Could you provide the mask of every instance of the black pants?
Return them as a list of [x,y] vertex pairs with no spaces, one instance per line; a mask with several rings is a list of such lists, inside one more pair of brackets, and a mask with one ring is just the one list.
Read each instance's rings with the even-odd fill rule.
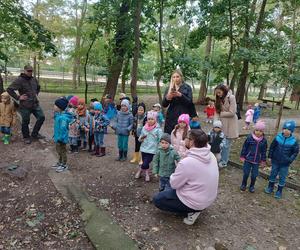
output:
[[149,169],[150,165],[151,162],[154,156],[154,154],[146,153],[142,152],[142,158],[143,164],[142,162],[141,168],[145,170],[148,169]]
[[138,139],[140,137],[135,136],[135,152],[139,152],[140,151],[141,143]]
[[34,127],[32,131],[32,136],[37,136],[41,127],[43,124],[45,120],[45,116],[40,106],[38,106],[38,107],[34,109],[30,109],[20,108],[19,111],[21,115],[22,119],[22,132],[23,138],[29,138],[30,136],[29,127],[30,119],[30,115],[33,114],[35,116],[36,120],[35,126]]

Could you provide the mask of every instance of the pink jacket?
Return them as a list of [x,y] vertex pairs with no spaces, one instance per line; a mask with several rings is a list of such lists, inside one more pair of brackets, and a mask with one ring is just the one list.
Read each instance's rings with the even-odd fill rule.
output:
[[254,110],[252,109],[248,109],[245,115],[246,119],[245,118],[245,122],[247,122],[251,123],[253,120]]
[[181,159],[185,157],[186,156],[187,148],[185,146],[185,142],[182,138],[184,130],[179,128],[177,131],[177,133],[176,138],[174,134],[174,130],[172,131],[171,136],[171,143],[176,151],[180,155]]
[[192,148],[187,152],[187,156],[179,162],[177,167],[174,172],[170,177],[170,183],[172,188],[176,189],[176,193],[181,202],[182,202],[187,206],[195,210],[202,210],[208,207],[213,203],[217,196],[218,183],[219,179],[219,173],[217,161],[213,154],[210,150],[209,144],[207,147],[201,148]]

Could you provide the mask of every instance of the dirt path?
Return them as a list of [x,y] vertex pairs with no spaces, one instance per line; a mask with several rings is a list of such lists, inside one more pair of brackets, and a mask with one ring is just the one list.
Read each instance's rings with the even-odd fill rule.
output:
[[[72,176],[83,185],[91,198],[99,206],[104,207],[107,211],[139,245],[141,249],[204,249],[210,246],[214,246],[216,242],[220,242],[229,249],[277,249],[281,246],[291,249],[300,249],[299,233],[300,229],[300,202],[299,193],[288,189],[284,189],[284,198],[279,201],[270,196],[265,195],[263,191],[266,181],[258,178],[256,194],[252,194],[248,192],[242,193],[238,190],[243,172],[234,168],[228,168],[220,173],[219,195],[216,202],[202,214],[196,224],[192,226],[186,226],[180,217],[159,211],[151,203],[152,196],[158,190],[158,181],[153,179],[150,183],[134,179],[134,173],[137,167],[128,163],[118,163],[113,160],[117,156],[115,136],[110,132],[106,139],[108,155],[102,158],[91,157],[87,152],[81,152],[76,155],[69,155]],[[0,175],[0,209],[5,212],[0,214],[0,249],[9,249],[16,248],[27,249],[31,248],[36,249],[92,249],[91,245],[83,232],[78,207],[65,201],[55,189],[47,175],[48,169],[39,169],[39,161],[43,160],[39,152],[46,149],[53,150],[53,143],[41,144],[37,142],[28,147],[17,141],[7,147],[0,145],[1,152],[8,152],[2,165],[13,162],[17,159],[22,159],[18,164],[28,169],[28,175],[22,180],[16,180],[3,174]],[[42,102],[47,118],[42,130],[50,139],[52,132],[52,109],[54,97],[50,95],[42,95]],[[33,220],[38,216],[31,215],[30,208],[31,204],[35,204],[33,208],[44,213],[44,218],[36,228],[28,226],[27,220]],[[130,143],[130,151],[134,147],[132,137]]]

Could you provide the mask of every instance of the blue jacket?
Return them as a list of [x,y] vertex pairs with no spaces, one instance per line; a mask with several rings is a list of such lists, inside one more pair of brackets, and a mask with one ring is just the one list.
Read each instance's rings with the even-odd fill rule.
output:
[[65,112],[56,112],[54,115],[54,136],[53,136],[55,144],[56,143],[63,143],[67,144],[68,143],[69,131],[69,123],[73,120],[73,116],[71,113]]
[[270,147],[269,152],[268,158],[271,158],[272,162],[274,162],[281,165],[288,166],[295,160],[299,152],[299,146],[297,141],[295,137],[292,135],[288,138],[284,137],[282,133],[279,133],[273,140]]
[[253,122],[255,122],[259,119],[260,115],[261,112],[260,107],[255,107],[254,110],[253,118]]
[[159,142],[162,135],[162,131],[158,124],[158,126],[156,127],[150,131],[148,131],[143,127],[139,140],[144,136],[146,136],[142,142],[140,149],[141,152],[152,154],[156,154],[158,147]]
[[100,113],[96,115],[94,115],[94,132],[97,133],[103,133],[105,132],[105,128],[109,125],[110,121],[106,118],[106,116]]
[[118,111],[115,124],[112,127],[115,131],[117,135],[129,135],[129,134],[133,127],[133,117],[131,113],[132,112],[126,112]]
[[264,136],[263,139],[260,141],[259,142],[254,139],[252,135],[253,134],[249,134],[243,145],[240,157],[245,159],[245,161],[246,161],[257,164],[261,163],[266,161],[267,143],[267,141]]

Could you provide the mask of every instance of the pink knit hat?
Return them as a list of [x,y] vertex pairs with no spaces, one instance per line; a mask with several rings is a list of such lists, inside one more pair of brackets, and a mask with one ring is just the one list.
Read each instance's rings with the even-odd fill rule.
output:
[[157,112],[153,111],[148,111],[147,114],[147,119],[150,118],[157,120],[157,116],[158,116]]
[[254,127],[255,130],[264,131],[265,129],[265,122],[261,120],[258,120],[256,124],[255,123]]
[[70,104],[76,107],[77,107],[79,102],[79,98],[77,96],[73,96],[69,101]]
[[187,127],[188,125],[189,127],[190,117],[188,114],[183,114],[181,115],[180,115],[178,119],[178,123],[182,122],[186,123]]

